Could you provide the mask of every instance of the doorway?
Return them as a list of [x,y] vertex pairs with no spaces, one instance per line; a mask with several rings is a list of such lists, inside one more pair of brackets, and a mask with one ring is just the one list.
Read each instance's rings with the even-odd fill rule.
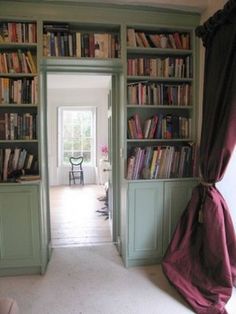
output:
[[[108,123],[108,115],[111,109],[111,93],[112,79],[111,75],[92,75],[77,73],[49,73],[47,77],[47,95],[46,99],[47,117],[47,139],[49,186],[50,216],[51,226],[51,241],[53,247],[66,246],[82,246],[112,242],[113,228],[112,216],[114,216],[108,204],[108,178],[113,174],[102,170],[110,170],[108,151],[112,151]],[[79,155],[83,156],[84,185],[74,182],[69,186],[69,157],[76,157]]]

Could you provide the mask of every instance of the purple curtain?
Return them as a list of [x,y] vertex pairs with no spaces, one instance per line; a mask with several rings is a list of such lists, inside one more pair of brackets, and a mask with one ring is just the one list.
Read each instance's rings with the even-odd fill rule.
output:
[[224,9],[219,11],[202,26],[198,27],[196,31],[197,36],[201,37],[206,50],[205,55],[204,93],[203,102],[203,116],[200,149],[200,167],[201,177],[200,184],[194,189],[192,197],[177,226],[162,263],[163,270],[166,276],[191,306],[196,313],[215,314],[226,314],[225,305],[232,293],[233,285],[236,285],[236,237],[231,217],[226,202],[214,184],[222,179],[231,155],[236,143],[236,0],[231,0],[225,5]]

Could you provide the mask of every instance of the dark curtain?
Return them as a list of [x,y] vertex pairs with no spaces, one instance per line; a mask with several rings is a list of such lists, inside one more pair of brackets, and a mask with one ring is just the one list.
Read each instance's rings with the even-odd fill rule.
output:
[[213,314],[226,313],[225,306],[232,293],[233,285],[236,285],[236,237],[229,210],[224,199],[214,184],[222,179],[231,155],[236,143],[236,0],[231,0],[225,5],[224,9],[219,11],[204,24],[196,29],[197,36],[201,37],[205,48],[205,70],[204,81],[203,114],[200,149],[200,168],[201,178],[200,183],[193,191],[192,197],[177,226],[170,244],[164,257],[162,265],[165,275],[197,313]]

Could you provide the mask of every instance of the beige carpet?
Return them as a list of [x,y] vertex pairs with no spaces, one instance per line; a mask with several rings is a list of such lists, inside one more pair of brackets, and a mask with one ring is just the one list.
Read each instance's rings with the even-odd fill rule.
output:
[[[25,276],[0,278],[0,295],[12,297],[16,299],[21,310],[21,314],[143,314],[188,314],[193,313],[178,294],[169,284],[163,275],[160,266],[153,266],[132,268],[128,269],[124,268],[117,252],[113,245],[106,245],[71,248],[55,248],[47,272],[44,276]],[[236,290],[227,307],[229,314],[236,314]]]

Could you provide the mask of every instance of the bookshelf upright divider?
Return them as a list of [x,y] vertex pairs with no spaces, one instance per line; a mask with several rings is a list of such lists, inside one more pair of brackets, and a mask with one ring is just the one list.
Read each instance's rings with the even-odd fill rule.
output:
[[34,174],[39,179],[38,150],[38,101],[38,69],[37,62],[38,56],[37,33],[37,25],[36,21],[30,20],[1,20],[0,23],[0,182],[4,183],[15,182],[19,179],[22,173]]

